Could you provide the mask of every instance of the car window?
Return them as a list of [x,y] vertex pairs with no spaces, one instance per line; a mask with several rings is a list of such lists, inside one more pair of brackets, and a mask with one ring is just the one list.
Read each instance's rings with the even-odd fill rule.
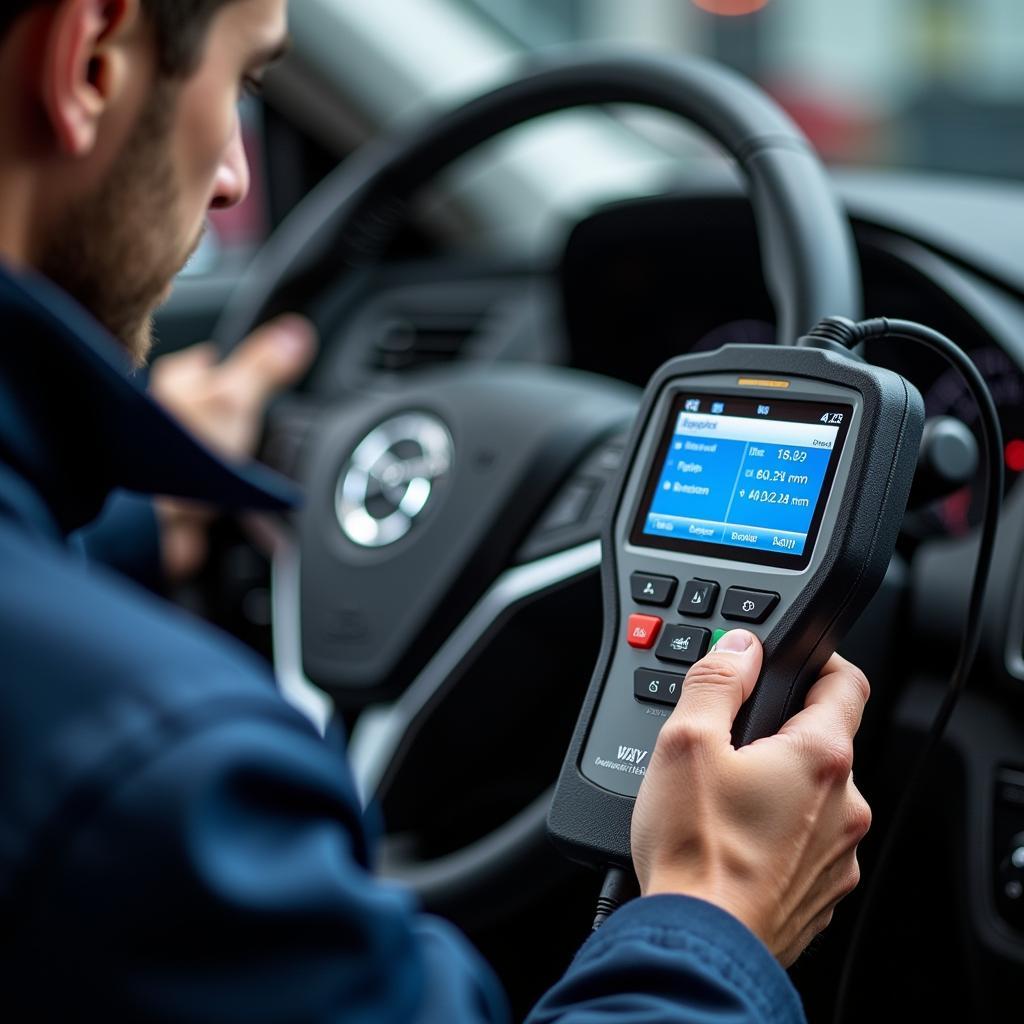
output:
[[1024,148],[1020,138],[1024,99],[1024,7],[1020,0],[653,0],[459,0],[465,8],[502,27],[528,49],[575,42],[616,42],[705,55],[723,61],[758,81],[786,106],[827,159],[837,163],[899,166],[1024,178]]

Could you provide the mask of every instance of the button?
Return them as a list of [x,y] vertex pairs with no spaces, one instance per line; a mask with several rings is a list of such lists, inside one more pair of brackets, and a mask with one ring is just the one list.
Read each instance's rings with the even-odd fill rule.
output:
[[655,616],[634,614],[629,617],[627,628],[627,642],[632,647],[640,649],[649,649],[653,647],[661,628],[663,620]]
[[724,635],[731,630],[721,629],[715,629],[712,634],[709,651],[713,652],[716,646]]
[[656,658],[690,665],[704,656],[711,633],[706,629],[681,625],[666,626],[656,652]]
[[624,452],[625,438],[614,438],[597,449],[587,458],[582,468],[582,472],[608,477],[614,474],[620,467]]
[[688,581],[685,585],[678,610],[680,614],[696,617],[709,617],[714,608],[720,588],[716,582],[696,579]]
[[726,592],[721,613],[723,618],[756,623],[762,623],[774,608],[780,599],[778,594],[733,587]]
[[635,572],[630,577],[631,592],[633,600],[639,604],[646,604],[660,606],[666,606],[671,603],[678,584],[676,578]]
[[683,686],[684,676],[680,674],[665,672],[649,669],[637,669],[634,674],[634,695],[639,700],[650,702],[674,705],[678,700]]
[[544,531],[556,530],[575,525],[584,521],[590,505],[597,489],[597,482],[586,479],[572,481],[561,491],[539,525],[539,530]]

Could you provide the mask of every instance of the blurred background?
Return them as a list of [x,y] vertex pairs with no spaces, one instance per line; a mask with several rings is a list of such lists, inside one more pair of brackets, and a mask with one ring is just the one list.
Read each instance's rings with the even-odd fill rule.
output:
[[[828,162],[844,169],[920,169],[932,175],[964,174],[1024,182],[1024,0],[299,0],[290,8],[295,52],[271,81],[265,99],[244,99],[245,133],[254,173],[252,196],[242,208],[213,215],[211,232],[186,275],[194,279],[236,273],[314,180],[368,139],[400,120],[429,114],[510,77],[529,54],[582,45],[698,54],[724,62],[760,83],[790,112]],[[561,225],[604,200],[659,192],[722,162],[699,135],[660,115],[634,110],[590,111],[559,115],[509,136],[449,174],[433,198],[481,227],[495,244],[535,246],[558,237]]]
[[484,12],[528,48],[583,41],[609,41],[713,57],[755,79],[787,107],[826,158],[834,162],[925,167],[935,170],[1024,178],[1024,4],[1019,0],[460,0],[467,6]]

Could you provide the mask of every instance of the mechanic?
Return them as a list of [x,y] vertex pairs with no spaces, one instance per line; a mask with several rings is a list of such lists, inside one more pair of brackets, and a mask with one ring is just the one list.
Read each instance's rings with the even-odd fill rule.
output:
[[[357,797],[336,735],[326,741],[279,697],[267,667],[231,640],[185,616],[118,572],[86,560],[73,539],[118,488],[228,506],[280,504],[273,477],[241,459],[230,468],[142,391],[133,373],[151,349],[150,319],[200,235],[206,211],[240,202],[249,184],[237,112],[238,92],[261,74],[286,42],[286,0],[6,0],[0,20],[0,298],[5,335],[0,360],[0,762],[0,902],[3,908],[2,1011],[8,1020],[207,1021],[495,1021],[507,1018],[502,993],[485,965],[451,926],[419,914],[407,893],[374,881]],[[857,882],[856,848],[871,817],[851,778],[852,744],[868,688],[857,669],[834,657],[798,715],[778,735],[737,751],[730,746],[730,724],[757,677],[762,651],[751,634],[737,629],[689,673],[683,698],[661,734],[633,818],[633,853],[643,896],[612,914],[534,1011],[533,1021],[798,1021],[804,1014],[785,971]],[[221,366],[208,347],[188,352],[156,375],[181,417],[228,455],[252,449],[264,399],[302,373],[313,353],[309,327],[295,318],[270,325]],[[201,518],[174,505],[164,516],[166,566],[182,573],[202,560]],[[111,561],[145,558],[144,546],[106,545]]]

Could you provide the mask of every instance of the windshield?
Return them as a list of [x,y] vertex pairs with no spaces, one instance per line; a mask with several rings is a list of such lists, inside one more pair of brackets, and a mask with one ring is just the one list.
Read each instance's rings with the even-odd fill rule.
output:
[[792,114],[827,160],[833,163],[902,166],[1024,179],[1024,2],[1020,0],[460,0],[467,7],[497,23],[526,49],[575,42],[612,42],[707,56],[724,62],[759,82]]

